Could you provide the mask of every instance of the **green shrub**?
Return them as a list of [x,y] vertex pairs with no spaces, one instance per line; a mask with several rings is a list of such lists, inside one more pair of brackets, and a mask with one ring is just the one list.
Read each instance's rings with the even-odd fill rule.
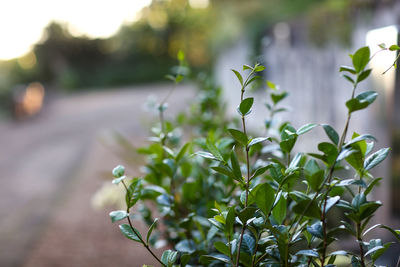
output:
[[[247,96],[247,90],[265,67],[258,64],[253,66],[243,65],[243,73],[233,70],[241,86],[238,96],[241,101],[238,107],[239,123],[231,123],[223,116],[225,107],[213,98],[203,97],[190,118],[182,121],[191,122],[196,130],[190,141],[182,146],[176,132],[175,124],[164,119],[165,100],[158,106],[160,121],[158,127],[152,128],[151,144],[138,150],[147,157],[143,177],[126,177],[123,166],[117,166],[113,171],[115,185],[121,183],[126,189],[126,210],[112,211],[110,215],[113,222],[126,219],[128,223],[118,226],[126,237],[143,245],[163,266],[336,266],[338,257],[346,257],[352,266],[375,266],[375,261],[392,245],[379,239],[368,239],[367,233],[377,228],[387,229],[400,241],[400,231],[381,224],[369,225],[369,221],[382,204],[369,195],[382,178],[376,178],[369,172],[387,157],[390,148],[374,149],[375,138],[368,134],[348,133],[348,127],[353,113],[366,108],[373,103],[377,96],[375,91],[357,92],[358,84],[366,79],[372,71],[366,68],[371,58],[369,47],[363,47],[351,55],[353,66],[339,68],[343,75],[352,85],[351,98],[345,103],[348,111],[341,134],[327,124],[308,124],[296,129],[288,122],[276,126],[275,114],[285,110],[278,105],[289,94],[280,90],[271,82],[267,81],[270,101],[265,105],[271,114],[265,125],[269,136],[260,136],[251,133],[246,127],[246,120],[252,109],[254,98]],[[316,144],[320,153],[293,152],[294,145],[316,127],[322,127],[330,141]],[[334,244],[342,233],[352,236],[359,252],[337,250]],[[134,226],[131,217],[140,212],[141,218],[150,225],[147,233],[144,237]],[[159,240],[165,240],[171,249],[165,251],[159,259],[153,252],[152,247]],[[328,217],[333,210],[344,215],[342,220],[333,220]],[[176,75],[168,77],[178,84],[184,77],[178,70]],[[160,219],[154,218],[155,211],[145,205],[156,205]],[[218,90],[207,93],[219,99]],[[181,52],[177,57],[184,66],[184,56]],[[158,230],[158,221],[167,227],[163,230]],[[351,167],[352,172],[342,172],[345,166]],[[140,201],[138,212],[131,210]],[[398,46],[391,46],[389,50],[399,50]],[[220,116],[209,116],[208,111]],[[381,45],[382,50],[389,49]],[[206,136],[201,138],[195,134]]]

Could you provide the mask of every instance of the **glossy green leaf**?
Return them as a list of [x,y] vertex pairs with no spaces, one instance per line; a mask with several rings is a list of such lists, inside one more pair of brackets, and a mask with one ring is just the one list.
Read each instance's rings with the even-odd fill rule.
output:
[[125,170],[124,166],[120,165],[116,166],[112,171],[112,173],[115,178],[119,178],[124,175],[125,171]]
[[248,234],[244,234],[243,237],[241,248],[241,250],[243,250],[249,254],[251,255],[254,254],[255,245],[255,241],[253,237],[252,236]]
[[215,166],[210,168],[217,172],[229,177],[237,181],[242,183],[243,181],[243,179],[242,178],[238,178],[228,167],[222,165],[220,166]]
[[180,252],[182,253],[186,253],[191,254],[196,251],[196,245],[194,241],[192,240],[185,239],[180,241],[175,245],[175,249]]
[[319,221],[309,226],[306,227],[308,232],[313,236],[317,237],[322,239],[323,237],[322,227],[322,223]]
[[139,178],[134,178],[129,185],[127,190],[125,200],[126,198],[126,204],[128,208],[129,208],[133,207],[140,198],[141,194],[142,184],[141,185],[142,180]]
[[374,201],[376,202],[371,202],[363,203],[359,208],[359,219],[362,220],[363,220],[372,215],[378,208],[382,206],[382,204],[378,201]]
[[114,211],[110,212],[109,216],[110,216],[112,223],[113,223],[120,220],[124,219],[129,215],[126,211],[122,210],[116,210],[118,211]]
[[390,51],[393,51],[400,50],[400,47],[399,46],[394,44],[395,45],[391,45],[389,48]]
[[400,241],[400,230],[395,230],[390,227],[383,225],[382,225],[379,227],[387,230],[391,232],[398,241]]
[[239,114],[239,115],[244,116],[248,115],[251,111],[251,107],[253,106],[254,99],[255,98],[251,97],[243,100],[240,104],[237,110]]
[[319,170],[307,178],[307,180],[311,188],[315,191],[317,191],[320,187],[324,179],[325,174],[324,170]]
[[347,142],[345,146],[348,147],[351,145],[364,140],[377,141],[377,140],[374,136],[367,134],[363,134],[351,139],[349,142]]
[[311,217],[319,219],[320,217],[320,210],[316,201],[311,201],[311,199],[307,199],[299,202],[297,204],[293,206],[293,211],[298,214],[303,214],[308,217]]
[[361,194],[357,194],[353,199],[352,202],[352,206],[356,209],[358,210],[362,204],[364,204],[366,202],[366,198],[364,194],[363,193],[359,193]]
[[274,203],[275,195],[275,190],[267,183],[263,183],[258,189],[256,193],[256,203],[258,207],[266,216],[268,215]]
[[359,83],[367,78],[370,74],[372,70],[373,69],[369,69],[362,71],[359,75],[357,79],[357,83]]
[[288,125],[286,125],[282,130],[280,136],[281,134],[281,140],[283,140],[279,143],[281,150],[287,153],[290,153],[294,146],[297,139],[297,136],[296,131],[292,126]]
[[297,135],[301,135],[306,133],[311,130],[317,126],[318,126],[318,125],[314,123],[310,123],[302,126],[296,131]]
[[380,177],[375,179],[368,185],[368,186],[366,190],[364,192],[365,195],[368,195],[370,193],[374,186],[375,186],[383,179]]
[[225,229],[227,233],[232,234],[234,229],[235,218],[236,216],[235,209],[233,206],[229,208],[226,218],[226,225]]
[[242,132],[238,130],[234,129],[228,129],[228,131],[233,138],[238,142],[244,146],[246,147],[248,142],[248,139],[246,135]]
[[310,257],[314,257],[318,258],[319,256],[318,252],[314,250],[308,249],[310,250],[301,250],[296,253],[296,255],[302,255]]
[[208,159],[215,160],[219,160],[216,157],[211,154],[212,153],[201,151],[199,151],[194,154]]
[[366,159],[364,163],[364,169],[368,171],[369,170],[373,168],[377,165],[381,163],[387,156],[390,150],[390,148],[383,148],[376,152],[371,155],[367,158]]
[[217,250],[225,255],[229,256],[230,255],[230,251],[228,246],[224,243],[220,241],[217,241],[213,243],[214,246]]
[[281,194],[279,199],[273,209],[272,214],[276,220],[279,224],[282,224],[283,220],[285,219],[287,210],[286,203],[286,199],[283,194]]
[[191,258],[191,255],[189,254],[182,254],[180,258],[180,267],[185,267],[189,262]]
[[233,173],[237,180],[241,181],[243,180],[241,171],[239,163],[234,150],[232,150],[231,153],[230,157],[232,169]]
[[172,267],[175,262],[176,261],[178,256],[178,252],[177,251],[167,250],[165,251],[164,251],[161,257],[161,262],[165,264],[168,267]]
[[248,220],[252,218],[253,217],[255,212],[257,209],[254,207],[246,207],[238,213],[238,216],[240,220],[243,224],[246,224]]
[[[130,239],[137,242],[141,243],[141,240],[140,240],[141,236],[139,231],[138,230],[134,228],[134,230],[133,231],[129,224],[123,224],[121,225],[119,225],[120,230],[124,235],[125,236]],[[140,236],[140,238],[138,237],[139,236]]]
[[112,182],[114,184],[118,184],[122,181],[128,177],[125,176],[121,176],[121,177],[113,179]]
[[146,236],[146,242],[148,245],[150,237],[154,228],[156,227],[158,220],[158,218],[156,218],[153,222],[149,228],[149,229]]
[[248,147],[250,147],[254,145],[268,140],[271,141],[271,138],[263,137],[259,137],[251,139],[249,143],[248,142]]
[[217,254],[213,255],[204,255],[200,256],[200,262],[207,265],[207,266],[211,264],[212,262],[216,261],[220,261],[224,263],[229,264],[230,263],[230,259],[226,255],[220,254]]
[[370,51],[369,47],[365,46],[357,50],[354,54],[352,58],[352,61],[354,68],[356,71],[358,73],[364,69],[368,63],[370,58]]
[[214,157],[218,159],[218,160],[223,162],[224,160],[220,152],[217,147],[216,147],[214,143],[212,143],[210,139],[207,139],[206,141],[206,145],[208,149]]
[[263,174],[264,173],[270,168],[271,168],[271,165],[269,165],[267,166],[258,168],[252,175],[251,178],[252,179]]
[[339,202],[340,198],[340,196],[337,196],[333,197],[329,197],[327,200],[326,204],[325,213],[327,213],[333,206]]
[[355,111],[363,109],[367,107],[374,102],[375,98],[376,99],[378,94],[376,92],[372,91],[369,91],[361,93],[354,98],[347,101],[346,104],[347,107],[350,113]]

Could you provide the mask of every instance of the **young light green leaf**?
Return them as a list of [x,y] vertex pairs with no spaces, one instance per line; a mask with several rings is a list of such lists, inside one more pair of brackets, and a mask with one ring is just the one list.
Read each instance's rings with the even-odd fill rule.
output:
[[177,54],[177,59],[180,61],[184,61],[185,57],[185,55],[183,51],[181,50],[179,50]]
[[239,115],[244,116],[248,115],[251,111],[251,108],[253,104],[255,98],[251,97],[243,100],[240,104],[237,110],[239,114]]
[[232,70],[236,76],[242,86],[243,86],[243,79],[240,73],[237,71],[233,69]]
[[243,71],[248,69],[253,70],[253,67],[250,66],[246,64],[244,64],[243,67]]
[[377,45],[382,49],[387,49],[386,44],[384,43],[379,44]]
[[277,89],[276,85],[272,82],[267,80],[266,83],[268,87],[274,90],[278,90]]
[[393,51],[400,50],[400,46],[393,44],[395,45],[391,45],[389,48],[390,51]]
[[265,70],[265,66],[261,65],[259,65],[255,67],[254,70],[256,72],[260,72],[264,70]]

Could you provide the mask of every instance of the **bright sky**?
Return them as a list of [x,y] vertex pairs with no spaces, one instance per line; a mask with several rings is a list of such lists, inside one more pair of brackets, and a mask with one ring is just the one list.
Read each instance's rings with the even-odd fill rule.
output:
[[125,22],[133,21],[140,10],[151,2],[151,0],[48,0],[2,0],[0,3],[0,60],[10,59],[21,56],[29,51],[33,44],[39,41],[43,30],[50,21],[58,21],[67,22],[73,34],[79,35],[84,34],[91,37],[107,37],[113,34],[118,30],[119,26]]

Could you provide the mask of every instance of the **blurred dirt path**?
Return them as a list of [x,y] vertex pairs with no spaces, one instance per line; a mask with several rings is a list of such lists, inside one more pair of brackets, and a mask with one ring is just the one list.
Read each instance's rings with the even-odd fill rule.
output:
[[[150,95],[156,95],[158,99],[164,97],[169,86],[156,85],[81,94],[53,100],[47,105],[39,116],[31,120],[23,122],[0,122],[0,266],[139,266],[132,251],[131,242],[120,238],[117,225],[111,225],[106,211],[93,211],[90,205],[91,197],[103,182],[99,179],[101,172],[110,171],[118,161],[109,151],[99,144],[97,136],[114,131],[133,137],[137,145],[143,142],[148,130],[141,125],[145,118],[151,118],[151,114],[144,115],[143,106]],[[187,109],[195,93],[193,86],[186,85],[177,89],[169,101],[168,114],[176,114],[178,110]],[[148,255],[138,250],[134,251],[143,257]]]

